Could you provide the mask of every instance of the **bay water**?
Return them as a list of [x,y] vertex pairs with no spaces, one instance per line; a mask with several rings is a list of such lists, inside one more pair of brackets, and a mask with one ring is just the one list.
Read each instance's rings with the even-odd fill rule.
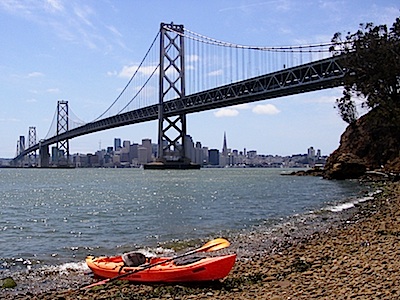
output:
[[356,181],[329,181],[317,177],[281,176],[294,170],[287,169],[247,168],[223,168],[209,169],[205,168],[199,170],[94,169],[0,169],[0,275],[33,268],[83,262],[86,255],[113,255],[141,247],[156,247],[165,242],[233,236],[237,233],[249,232],[255,227],[276,225],[290,217],[328,209],[334,212],[350,207],[364,196],[365,188]]

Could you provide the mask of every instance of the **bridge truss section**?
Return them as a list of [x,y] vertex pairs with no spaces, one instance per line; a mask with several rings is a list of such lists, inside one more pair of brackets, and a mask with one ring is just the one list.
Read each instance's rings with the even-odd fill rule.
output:
[[181,110],[186,113],[190,113],[229,106],[274,98],[335,87],[343,85],[343,78],[349,71],[341,66],[342,57],[338,56],[325,59],[295,67],[241,81],[194,94],[178,99],[164,103],[164,114],[178,114]]

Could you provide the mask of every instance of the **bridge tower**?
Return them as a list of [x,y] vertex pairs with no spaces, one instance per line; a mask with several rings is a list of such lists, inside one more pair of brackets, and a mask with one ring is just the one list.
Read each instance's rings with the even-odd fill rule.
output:
[[[16,151],[16,156],[15,154],[16,158],[19,154],[20,156],[21,151],[20,150],[20,142],[21,141],[17,140]],[[13,160],[13,163],[11,163],[15,166],[21,167],[22,165],[21,160]]]
[[[28,132],[28,149],[36,144],[36,127],[30,126]],[[33,151],[28,154],[29,160],[29,165],[32,166],[36,166],[37,164],[37,155],[36,151]]]
[[[18,154],[21,154],[25,149],[26,144],[25,143],[25,136],[21,135],[19,138],[19,144],[18,142],[19,147],[17,151],[19,151]],[[20,160],[19,164],[21,168],[26,162],[26,157],[24,157]]]
[[200,166],[191,163],[185,152],[186,126],[186,114],[182,113],[177,116],[168,116],[164,111],[164,102],[173,99],[185,97],[185,66],[184,43],[184,29],[183,25],[167,24],[161,22],[160,31],[160,64],[159,81],[158,132],[158,145],[157,162],[148,164],[143,167],[149,169],[153,168],[158,169],[179,169],[200,168]]
[[[68,101],[60,100],[59,99],[57,107],[57,136],[69,130],[69,118]],[[58,140],[56,146],[55,153],[51,153],[57,157],[53,157],[55,163],[59,166],[69,166],[69,156],[70,158],[69,149],[69,139],[64,140]]]
[[18,154],[19,154],[25,150],[25,136],[21,136],[19,137],[18,150]]
[[[19,156],[25,149],[25,136],[19,136],[19,139],[17,140],[16,155],[17,156]],[[25,162],[25,157],[22,157],[21,159],[14,161],[13,160],[13,165],[19,167],[23,167]]]

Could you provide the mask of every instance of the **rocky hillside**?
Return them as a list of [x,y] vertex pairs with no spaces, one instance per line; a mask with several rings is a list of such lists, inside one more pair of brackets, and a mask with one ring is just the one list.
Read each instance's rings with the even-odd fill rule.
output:
[[391,121],[383,116],[382,112],[378,109],[373,109],[367,114],[358,119],[354,124],[348,126],[345,132],[342,134],[339,148],[332,153],[328,159],[324,171],[324,177],[332,179],[341,179],[358,178],[366,173],[366,171],[377,171],[375,170],[400,174],[400,117],[395,121]]

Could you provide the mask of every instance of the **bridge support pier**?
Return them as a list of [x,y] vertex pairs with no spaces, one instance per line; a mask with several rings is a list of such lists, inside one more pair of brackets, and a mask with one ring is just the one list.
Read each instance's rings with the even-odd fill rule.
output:
[[184,39],[183,35],[184,31],[183,25],[167,24],[161,23],[160,30],[160,64],[159,87],[159,95],[158,118],[159,123],[158,130],[158,147],[157,160],[155,163],[151,163],[144,165],[144,169],[199,169],[200,165],[191,163],[190,159],[185,154],[186,124],[186,114],[183,113],[177,116],[171,117],[164,110],[163,102],[176,98],[181,98],[185,96]]
[[42,145],[40,141],[39,143],[39,167],[43,168],[47,168],[49,167],[49,163],[50,157],[48,145]]

